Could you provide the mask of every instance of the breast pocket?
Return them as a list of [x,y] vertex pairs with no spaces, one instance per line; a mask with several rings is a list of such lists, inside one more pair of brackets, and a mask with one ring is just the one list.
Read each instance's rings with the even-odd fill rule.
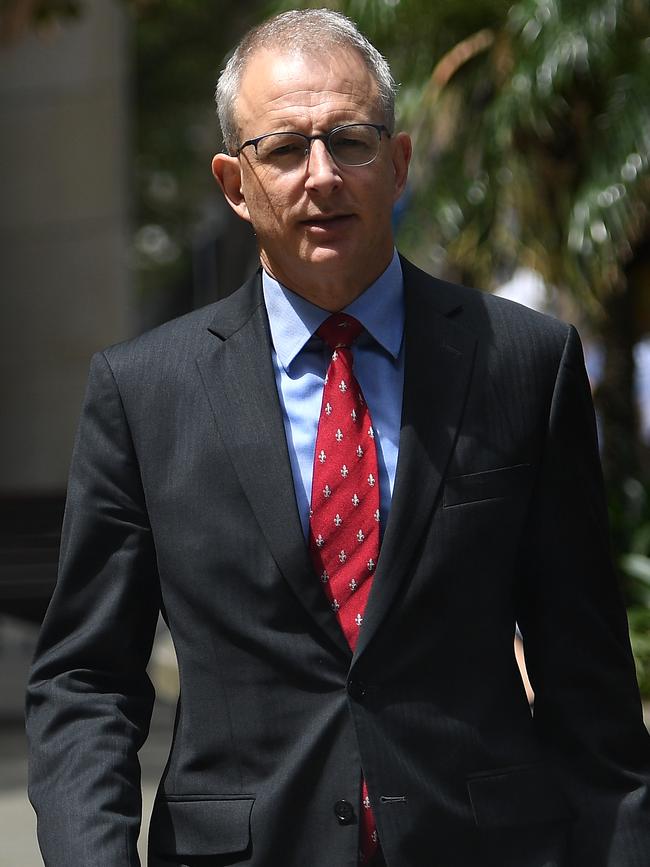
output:
[[513,496],[523,491],[530,480],[532,469],[531,464],[517,464],[448,478],[445,483],[443,494],[443,508],[449,508],[474,503]]

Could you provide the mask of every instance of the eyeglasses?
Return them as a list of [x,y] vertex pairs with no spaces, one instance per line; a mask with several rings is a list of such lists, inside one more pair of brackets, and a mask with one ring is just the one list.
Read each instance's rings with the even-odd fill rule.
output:
[[382,131],[390,138],[390,134],[386,126],[379,124],[359,123],[339,126],[326,133],[309,136],[296,132],[275,132],[245,141],[237,149],[234,155],[239,156],[244,148],[250,146],[254,148],[258,162],[278,170],[289,172],[302,167],[311,150],[311,143],[316,140],[321,140],[337,165],[348,167],[359,167],[372,163],[379,153]]

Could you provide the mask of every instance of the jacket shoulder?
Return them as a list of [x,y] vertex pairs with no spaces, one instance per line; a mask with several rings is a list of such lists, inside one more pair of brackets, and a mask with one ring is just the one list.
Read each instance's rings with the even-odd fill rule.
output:
[[149,367],[168,368],[170,364],[176,366],[195,359],[207,341],[214,341],[216,336],[234,330],[249,318],[262,301],[259,278],[257,273],[232,294],[222,299],[163,323],[137,336],[107,347],[102,353],[112,368],[140,369],[143,365]]
[[407,304],[421,306],[426,302],[433,305],[439,313],[471,332],[484,343],[504,347],[508,346],[512,348],[529,346],[554,348],[561,351],[566,342],[571,329],[570,325],[551,315],[534,310],[519,303],[505,299],[483,290],[452,283],[429,275],[402,258],[405,281]]

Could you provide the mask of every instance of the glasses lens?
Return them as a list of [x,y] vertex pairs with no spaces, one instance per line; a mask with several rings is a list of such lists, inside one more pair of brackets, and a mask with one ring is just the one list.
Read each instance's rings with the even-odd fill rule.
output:
[[307,147],[307,139],[301,135],[293,133],[273,133],[262,137],[258,142],[256,151],[258,160],[263,163],[277,168],[281,170],[290,170],[302,164],[304,160]]
[[361,166],[372,162],[378,154],[380,143],[380,131],[372,126],[364,124],[355,124],[346,126],[334,132],[330,137],[330,146],[331,152],[336,161],[343,165],[350,166]]

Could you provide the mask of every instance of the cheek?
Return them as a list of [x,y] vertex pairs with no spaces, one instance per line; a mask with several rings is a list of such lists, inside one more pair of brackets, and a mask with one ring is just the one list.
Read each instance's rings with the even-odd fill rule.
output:
[[278,194],[270,195],[256,196],[255,201],[249,204],[250,221],[259,243],[265,246],[281,244],[289,245],[292,226],[289,218],[290,210],[289,202]]
[[368,203],[367,212],[378,225],[391,220],[393,204],[395,200],[394,190],[394,186],[382,179],[382,182],[377,183],[366,191],[365,201]]
[[[388,162],[380,167],[381,171],[369,172],[365,176],[354,179],[354,192],[358,201],[367,202],[370,207],[377,207],[393,201],[396,188],[394,167]],[[371,164],[370,169],[375,166]]]
[[248,205],[252,222],[262,222],[266,225],[275,224],[282,225],[286,222],[291,212],[293,200],[287,190],[281,189],[274,185],[269,184],[262,187],[258,184],[243,191]]

